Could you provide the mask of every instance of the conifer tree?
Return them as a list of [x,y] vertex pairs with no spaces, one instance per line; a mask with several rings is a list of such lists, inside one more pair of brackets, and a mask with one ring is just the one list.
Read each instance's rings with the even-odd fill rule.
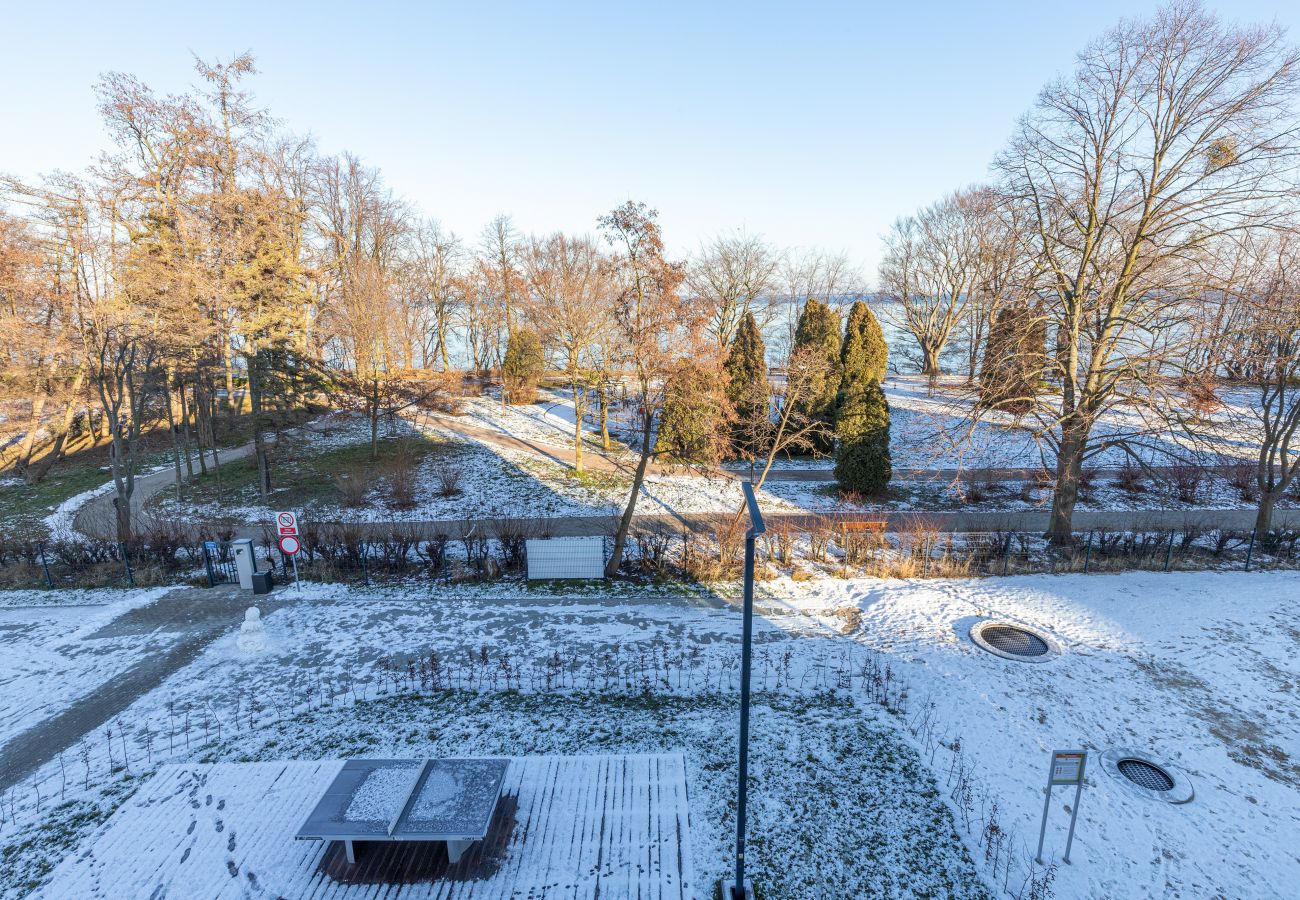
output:
[[752,458],[763,450],[764,437],[770,417],[770,405],[764,342],[752,313],[746,312],[739,323],[724,365],[727,378],[725,393],[734,414],[732,430],[732,444],[735,451],[747,458]]
[[526,405],[536,402],[538,384],[544,369],[544,357],[540,339],[535,331],[522,327],[511,329],[502,366],[503,388],[511,405]]
[[656,435],[654,454],[673,461],[713,466],[719,462],[726,444],[730,417],[716,362],[691,359],[680,362],[665,384],[662,418]]
[[866,303],[859,300],[851,307],[840,354],[842,390],[843,382],[851,378],[866,378],[882,384],[887,370],[888,348],[878,321]]
[[825,454],[833,450],[833,427],[836,399],[840,381],[840,358],[841,344],[839,314],[828,305],[810,297],[802,310],[797,326],[792,350],[811,348],[828,361],[824,374],[818,376],[798,405],[798,412],[810,421],[825,423],[827,427],[815,443],[814,450]]
[[1000,309],[990,329],[979,378],[979,402],[984,408],[1005,410],[1015,415],[1021,415],[1033,407],[1043,384],[1043,373],[1047,358],[1047,329],[1045,316],[1035,306],[1018,304]]
[[873,495],[883,492],[892,476],[889,440],[889,407],[881,385],[886,370],[887,348],[879,324],[865,302],[857,301],[851,309],[842,343],[840,388],[836,404],[836,477],[841,490]]

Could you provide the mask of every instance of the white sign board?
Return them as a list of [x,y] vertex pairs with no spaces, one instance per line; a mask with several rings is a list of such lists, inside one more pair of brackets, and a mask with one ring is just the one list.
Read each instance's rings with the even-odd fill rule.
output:
[[1063,752],[1059,751],[1053,754],[1051,780],[1051,785],[1074,785],[1079,783],[1082,779],[1085,756],[1084,752],[1078,751]]
[[567,537],[547,539],[529,539],[526,544],[528,576],[529,580],[544,579],[603,579],[605,563],[604,537]]
[[279,538],[279,545],[281,552],[291,556],[298,553],[301,548],[299,540],[297,537],[290,535],[285,535]]
[[278,536],[299,536],[298,522],[296,517],[296,513],[289,511],[275,512],[275,522]]

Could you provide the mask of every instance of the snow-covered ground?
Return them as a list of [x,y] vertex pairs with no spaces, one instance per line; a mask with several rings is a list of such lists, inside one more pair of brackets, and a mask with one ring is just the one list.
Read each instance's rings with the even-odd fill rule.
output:
[[[1050,751],[1080,747],[1093,754],[1071,860],[1054,871],[1055,897],[1278,897],[1300,881],[1300,864],[1284,835],[1300,833],[1300,721],[1293,698],[1300,683],[1300,633],[1291,610],[1300,580],[1295,574],[1133,574],[907,582],[776,579],[759,587],[754,679],[764,705],[755,733],[760,795],[781,808],[799,807],[798,827],[774,830],[758,869],[764,879],[786,878],[805,831],[821,850],[854,853],[850,814],[809,800],[805,787],[865,783],[864,805],[893,800],[893,819],[870,827],[888,866],[926,859],[908,850],[927,809],[923,795],[909,796],[908,754],[925,762],[986,883],[1017,897],[1030,867]],[[406,751],[651,752],[686,744],[694,782],[707,784],[691,814],[701,820],[697,873],[712,874],[726,851],[727,825],[708,816],[726,798],[726,769],[737,668],[738,616],[725,595],[679,585],[538,589],[499,585],[353,591],[340,586],[308,586],[301,596],[284,590],[265,619],[270,649],[249,655],[237,649],[238,617],[201,655],[122,713],[138,772],[148,733],[153,760],[185,758],[182,741],[227,759]],[[1185,771],[1195,787],[1195,800],[1181,807],[1139,799],[1101,770],[1096,756],[1109,747],[1134,747]],[[1029,625],[1048,633],[1063,649],[1059,657],[1038,666],[1007,661],[973,647],[968,628],[982,617]],[[84,646],[110,609],[56,609],[67,643]],[[862,700],[882,672],[906,696],[896,717]],[[1071,795],[1056,793],[1044,856],[1059,861]],[[4,715],[26,716],[36,682],[19,680],[0,686]],[[47,631],[14,629],[7,638],[15,659],[31,659],[54,637]],[[94,688],[102,673],[65,663],[72,697]],[[104,798],[102,735],[88,738],[96,773],[89,795]],[[811,761],[806,779],[772,779],[777,766]],[[484,698],[444,703],[427,692],[437,685]],[[570,700],[495,700],[506,687]],[[989,854],[986,829],[994,820],[1011,843]],[[47,799],[61,782],[53,763],[39,773]],[[20,822],[40,822],[21,791],[15,803]],[[960,858],[940,854],[943,871],[959,872]],[[880,895],[910,895],[893,882]],[[784,897],[801,895],[784,879]],[[840,699],[816,700],[829,689]]]
[[115,618],[133,608],[149,604],[166,592],[165,588],[130,591],[0,591],[0,691],[0,744],[110,682],[114,677],[170,641],[167,635],[96,636],[96,632]]
[[[990,468],[1030,468],[1055,465],[1051,448],[1035,439],[1032,420],[1017,421],[1005,413],[986,414],[973,424],[969,417],[973,404],[972,388],[961,378],[948,376],[939,380],[932,391],[927,378],[916,375],[889,375],[882,385],[890,406],[892,459],[895,467],[921,469]],[[1255,450],[1250,435],[1256,400],[1247,390],[1223,391],[1220,408],[1195,436],[1178,432],[1164,421],[1135,409],[1112,409],[1102,416],[1093,434],[1097,439],[1107,435],[1132,438],[1150,465],[1169,465],[1192,460],[1205,464],[1235,459],[1252,460]],[[1111,467],[1123,465],[1127,456],[1121,448],[1112,446],[1089,460],[1090,466]]]
[[[912,689],[914,726],[928,702],[933,708],[932,745],[960,743],[960,760],[946,748],[937,750],[933,764],[942,784],[955,764],[972,767],[978,788],[998,803],[1002,824],[1032,849],[1036,839],[1050,752],[1083,747],[1091,756],[1071,864],[1058,869],[1056,890],[1061,897],[1282,897],[1300,883],[1300,862],[1287,835],[1300,835],[1300,630],[1293,607],[1300,581],[1295,575],[1160,574],[1132,573],[1121,576],[1062,576],[905,584],[873,581],[770,586],[773,602],[814,613],[852,605],[863,615],[857,640],[888,655]],[[1186,771],[1195,789],[1195,800],[1180,806],[1136,798],[1097,764],[1102,750],[1135,747]],[[1062,647],[1062,656],[1044,664],[1011,663],[976,648],[967,636],[971,625],[984,617],[1028,625],[1051,635]],[[1045,852],[1060,858],[1072,792],[1056,790]]]

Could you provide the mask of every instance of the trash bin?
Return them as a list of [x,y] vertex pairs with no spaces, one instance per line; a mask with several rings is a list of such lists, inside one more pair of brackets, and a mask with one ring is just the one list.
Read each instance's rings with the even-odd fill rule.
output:
[[267,570],[253,573],[252,578],[252,587],[254,595],[261,594],[270,594],[273,584],[273,575],[272,570]]

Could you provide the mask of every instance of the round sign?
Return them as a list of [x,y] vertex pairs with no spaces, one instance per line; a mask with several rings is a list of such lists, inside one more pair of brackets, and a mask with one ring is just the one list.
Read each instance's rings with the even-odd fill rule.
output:
[[279,541],[280,550],[287,555],[294,555],[298,553],[300,549],[300,544],[298,538],[291,536],[282,536]]
[[295,516],[291,513],[285,512],[279,514],[277,518],[279,526],[288,528],[295,526]]

